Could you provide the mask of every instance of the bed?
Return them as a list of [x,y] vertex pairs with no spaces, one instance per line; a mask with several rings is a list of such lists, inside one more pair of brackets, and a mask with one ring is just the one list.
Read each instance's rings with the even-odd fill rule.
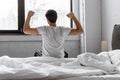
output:
[[[44,57],[33,57],[19,58],[15,58],[7,56],[1,56],[0,59],[0,80],[119,80],[120,78],[120,72],[119,74],[120,68],[120,50],[112,50],[114,51],[105,52],[101,52],[101,53],[97,55],[93,53],[83,53],[88,55],[78,55],[78,57],[76,58],[62,58]],[[115,69],[117,69],[117,71],[114,71],[113,66],[111,66],[111,64],[115,66]],[[101,64],[101,61],[99,62],[98,58],[99,58],[104,61]],[[83,65],[80,64],[82,63]]]

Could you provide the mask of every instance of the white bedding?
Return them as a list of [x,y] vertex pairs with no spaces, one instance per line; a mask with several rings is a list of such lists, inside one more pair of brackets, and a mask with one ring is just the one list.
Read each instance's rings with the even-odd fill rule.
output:
[[[47,80],[60,79],[74,77],[79,77],[90,76],[101,75],[111,73],[120,74],[118,73],[120,72],[116,72],[116,68],[118,71],[120,70],[119,66],[119,59],[117,59],[118,64],[116,63],[115,62],[112,54],[114,54],[114,57],[116,52],[115,51],[113,52],[103,52],[98,55],[97,56],[91,53],[87,53],[80,55],[76,58],[62,58],[44,57],[36,57],[18,58],[12,58],[8,56],[1,56],[0,59],[0,80],[3,79],[18,79],[42,79]],[[86,66],[82,66],[80,65],[81,63]],[[112,64],[111,63],[112,60],[114,63],[114,65]]]
[[107,59],[104,55],[104,57],[101,55],[97,55],[93,53],[83,53],[85,54],[78,55],[78,62],[84,65],[89,67],[93,67],[96,68],[101,69],[109,73],[111,73],[115,72],[115,73],[120,71],[118,70],[116,65],[112,64],[109,62],[111,60]]
[[104,74],[104,70],[103,72],[102,70],[88,67],[83,67],[79,65],[80,66],[75,65],[69,66],[71,65],[67,66],[66,67],[66,63],[68,65],[67,63],[70,63],[76,61],[76,59],[74,58],[61,58],[61,59],[50,57],[37,57],[21,58],[12,58],[7,56],[4,56],[0,57],[0,79],[26,79],[37,78],[47,80],[47,79],[51,79],[55,78],[53,79],[63,78],[79,76],[83,76],[96,75]]

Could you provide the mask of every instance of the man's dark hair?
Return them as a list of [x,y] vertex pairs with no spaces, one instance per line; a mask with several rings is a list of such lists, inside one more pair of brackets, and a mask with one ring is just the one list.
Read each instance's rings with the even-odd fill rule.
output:
[[51,9],[47,11],[45,17],[46,15],[46,17],[51,23],[55,23],[57,19],[57,12],[54,10]]

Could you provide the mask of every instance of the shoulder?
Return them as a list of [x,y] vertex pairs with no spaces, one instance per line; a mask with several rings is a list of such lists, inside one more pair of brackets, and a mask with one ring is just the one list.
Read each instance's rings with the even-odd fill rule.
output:
[[63,34],[68,35],[70,33],[71,29],[72,28],[62,26],[58,27],[61,29]]
[[39,33],[40,34],[44,33],[44,31],[46,31],[47,26],[39,26],[38,28],[37,26],[37,30]]
[[44,26],[40,26],[36,28],[39,30],[40,29],[45,29],[49,27],[45,25]]
[[70,31],[71,29],[72,28],[61,26],[59,27],[64,31]]

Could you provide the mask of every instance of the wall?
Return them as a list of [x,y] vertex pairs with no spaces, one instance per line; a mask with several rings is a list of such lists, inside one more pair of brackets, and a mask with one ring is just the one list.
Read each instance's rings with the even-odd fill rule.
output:
[[102,40],[108,41],[108,50],[111,50],[111,41],[113,28],[115,24],[120,24],[120,8],[119,10],[120,4],[119,6],[120,0],[102,0]]
[[86,31],[86,48],[87,52],[91,52],[98,53],[101,51],[101,0],[85,0],[85,17]]
[[90,52],[96,52],[96,53],[101,51],[101,41],[107,41],[108,43],[108,50],[112,50],[111,49],[112,33],[114,25],[116,24],[120,24],[120,8],[119,10],[120,4],[119,6],[120,0],[85,0],[85,14],[86,18],[85,16],[86,21],[85,19],[86,27],[86,41],[87,51]]

